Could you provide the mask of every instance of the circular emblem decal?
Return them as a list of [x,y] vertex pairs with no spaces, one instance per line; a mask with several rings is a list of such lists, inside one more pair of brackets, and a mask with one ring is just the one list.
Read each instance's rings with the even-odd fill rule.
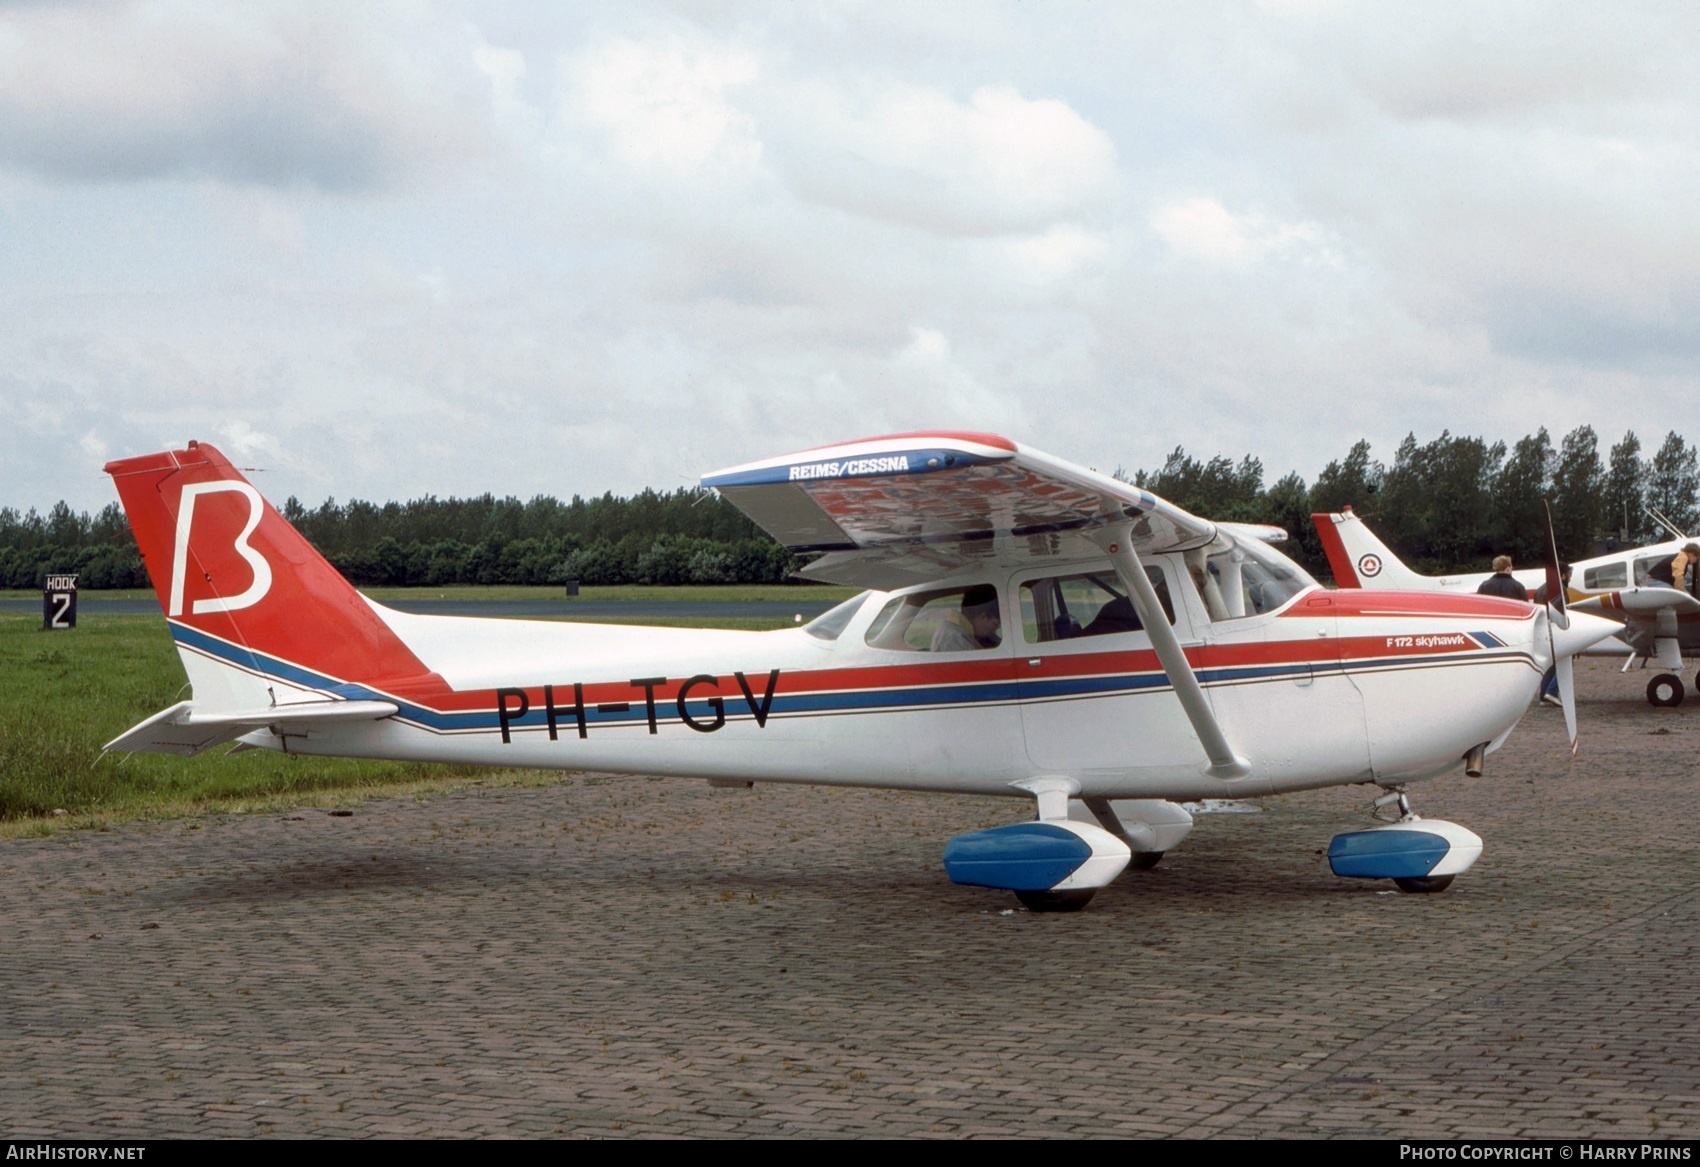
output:
[[1366,554],[1359,559],[1357,565],[1358,571],[1362,576],[1372,578],[1380,573],[1382,566],[1382,562],[1376,554]]

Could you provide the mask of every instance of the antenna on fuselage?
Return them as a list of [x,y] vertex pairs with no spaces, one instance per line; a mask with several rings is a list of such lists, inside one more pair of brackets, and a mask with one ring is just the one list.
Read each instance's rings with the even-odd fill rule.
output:
[[1672,536],[1676,541],[1685,541],[1689,536],[1678,527],[1662,513],[1650,505],[1645,505],[1644,510],[1655,522]]

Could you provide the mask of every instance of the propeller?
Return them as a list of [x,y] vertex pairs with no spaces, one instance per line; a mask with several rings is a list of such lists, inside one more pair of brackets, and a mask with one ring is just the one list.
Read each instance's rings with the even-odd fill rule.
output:
[[1567,589],[1562,578],[1549,504],[1543,498],[1545,554],[1545,597],[1549,646],[1573,758],[1578,752],[1578,738],[1571,654],[1560,655],[1553,630],[1568,631],[1571,625],[1567,604]]

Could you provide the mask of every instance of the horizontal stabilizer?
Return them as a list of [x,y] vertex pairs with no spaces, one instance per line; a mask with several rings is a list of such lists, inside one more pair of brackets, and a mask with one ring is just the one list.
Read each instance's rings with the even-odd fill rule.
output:
[[349,700],[301,703],[234,712],[196,713],[194,701],[183,701],[152,716],[103,746],[103,752],[153,752],[192,756],[261,728],[276,726],[297,734],[352,721],[376,721],[396,714],[399,706],[387,701]]

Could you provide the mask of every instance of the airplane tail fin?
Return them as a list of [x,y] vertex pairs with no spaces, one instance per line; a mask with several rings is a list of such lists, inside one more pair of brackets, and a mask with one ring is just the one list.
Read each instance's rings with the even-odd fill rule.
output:
[[1353,513],[1349,506],[1340,512],[1312,514],[1313,519],[1338,588],[1423,590],[1435,586],[1433,582],[1410,569]]
[[305,540],[215,448],[191,441],[186,449],[114,461],[104,468],[112,476],[193,688],[192,709],[176,717],[174,725],[195,718],[246,716],[275,706],[344,701],[359,696],[364,684],[429,672],[366,600]]

